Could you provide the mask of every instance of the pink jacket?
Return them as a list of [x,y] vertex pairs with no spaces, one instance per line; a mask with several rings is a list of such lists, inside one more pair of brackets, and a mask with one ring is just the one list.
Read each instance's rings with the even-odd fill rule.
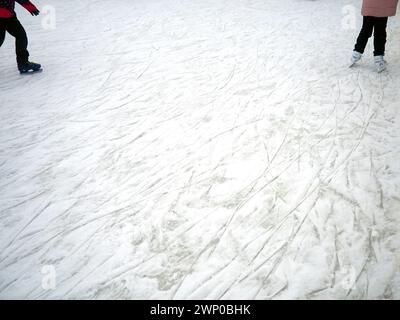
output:
[[363,0],[362,13],[363,16],[386,17],[395,16],[397,8],[398,0]]

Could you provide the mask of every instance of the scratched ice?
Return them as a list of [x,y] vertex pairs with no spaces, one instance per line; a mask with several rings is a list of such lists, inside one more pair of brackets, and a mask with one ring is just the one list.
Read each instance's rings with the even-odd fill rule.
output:
[[[45,3],[56,7],[57,26],[55,30],[42,29],[40,20],[18,9],[18,13],[29,34],[32,60],[44,64],[44,73],[21,77],[15,70],[13,43],[8,35],[0,53],[0,298],[171,299],[322,299],[400,298],[400,40],[400,18],[389,19],[387,56],[389,71],[378,75],[373,69],[371,45],[359,66],[350,70],[347,65],[359,25],[359,1],[241,0],[112,0],[62,1],[49,0]],[[342,27],[344,5],[354,4],[358,24],[354,30]]]

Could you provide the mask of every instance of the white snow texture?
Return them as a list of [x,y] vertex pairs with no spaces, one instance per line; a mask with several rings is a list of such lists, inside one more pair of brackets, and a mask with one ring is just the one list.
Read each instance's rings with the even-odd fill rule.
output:
[[[0,299],[400,299],[400,26],[399,17],[389,19],[387,51],[388,70],[380,74],[374,70],[372,40],[358,65],[348,69],[352,50],[361,23],[360,0],[89,0],[49,1],[36,3],[55,7],[57,22],[55,30],[41,27],[46,15],[32,17],[18,5],[17,12],[29,35],[31,59],[43,64],[44,72],[23,77],[16,70],[13,39],[8,34],[0,52]],[[356,28],[348,28],[344,22],[347,5],[355,6]]]

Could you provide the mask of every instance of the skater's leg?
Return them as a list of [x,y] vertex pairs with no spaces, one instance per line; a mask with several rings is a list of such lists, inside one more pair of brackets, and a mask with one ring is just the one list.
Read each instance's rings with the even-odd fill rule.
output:
[[12,18],[6,25],[6,31],[16,38],[16,49],[17,63],[20,64],[24,64],[28,62],[29,57],[29,53],[27,49],[28,43],[28,39],[25,30],[17,18]]
[[6,30],[4,22],[3,22],[1,18],[0,21],[0,47],[1,47],[4,41],[6,33]]
[[374,26],[375,18],[373,17],[365,16],[363,19],[363,25],[359,35],[355,46],[354,51],[361,53],[361,54],[364,53],[365,48],[368,42],[368,40],[372,35]]
[[385,48],[387,37],[387,33],[386,31],[388,19],[387,17],[382,17],[384,18],[376,18],[374,30],[374,56],[384,56],[385,52]]

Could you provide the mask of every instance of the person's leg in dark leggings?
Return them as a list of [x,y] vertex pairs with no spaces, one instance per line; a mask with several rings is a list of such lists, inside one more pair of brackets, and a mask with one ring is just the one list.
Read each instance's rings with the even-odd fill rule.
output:
[[1,47],[5,39],[6,31],[5,25],[3,21],[2,20],[1,18],[0,21],[0,47]]
[[374,27],[375,19],[374,17],[364,16],[363,21],[363,25],[357,40],[354,50],[362,54],[364,52],[369,39],[372,36]]
[[28,62],[29,57],[29,53],[27,49],[28,43],[28,39],[25,30],[17,18],[11,18],[6,24],[6,29],[8,33],[15,37],[16,41],[16,49],[17,63],[20,64],[24,64]]
[[387,33],[386,31],[388,19],[387,17],[382,17],[384,18],[375,18],[374,37],[374,56],[383,56],[385,53],[385,48],[387,37]]

